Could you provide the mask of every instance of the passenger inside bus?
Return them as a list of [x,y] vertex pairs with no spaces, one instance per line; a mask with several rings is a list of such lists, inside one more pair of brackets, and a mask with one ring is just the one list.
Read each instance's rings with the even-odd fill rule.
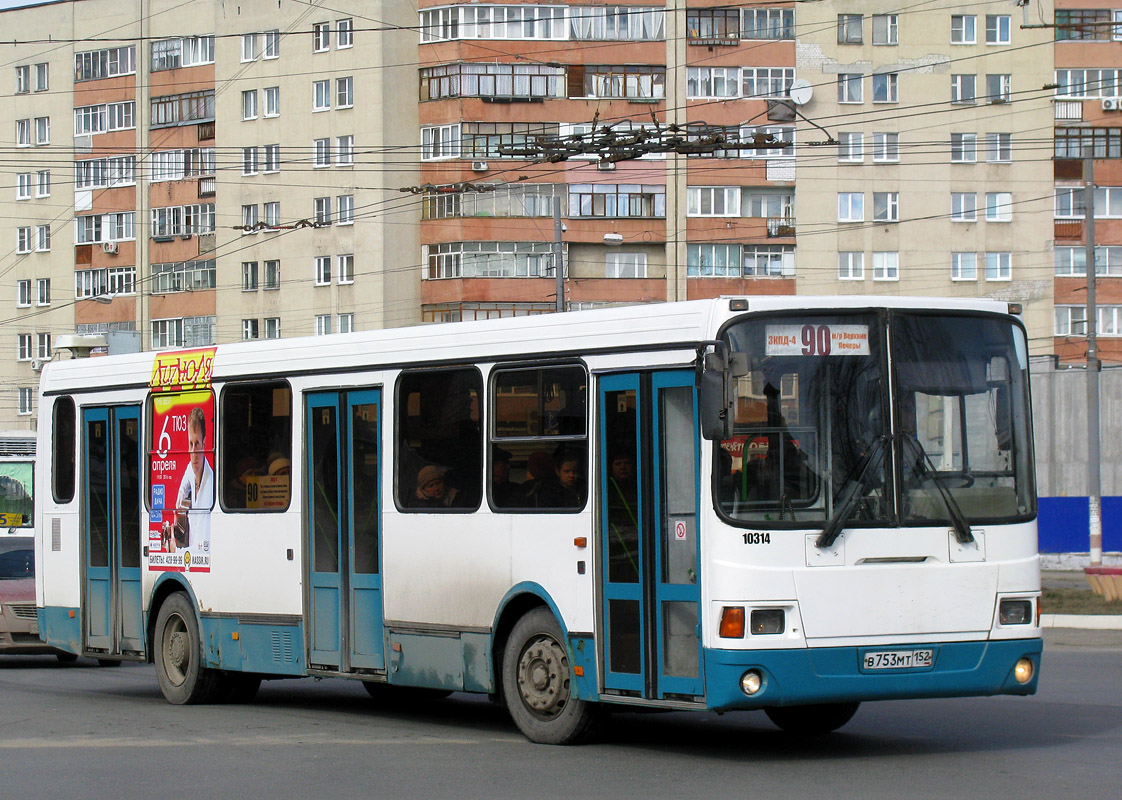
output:
[[452,506],[459,492],[456,488],[448,485],[445,478],[449,471],[447,467],[435,465],[426,465],[419,471],[410,505],[415,508],[442,508]]
[[557,448],[553,456],[553,464],[554,480],[542,485],[538,492],[539,508],[578,508],[583,507],[586,495],[586,483],[584,479],[583,454],[562,445]]
[[638,580],[638,551],[639,523],[638,491],[633,458],[634,446],[618,446],[610,452],[607,498],[607,516],[609,532],[609,579],[614,582],[634,582]]
[[492,499],[496,507],[503,508],[518,507],[521,503],[521,499],[524,495],[524,488],[522,484],[512,481],[510,477],[512,455],[510,451],[497,446],[492,446],[492,480],[491,489]]

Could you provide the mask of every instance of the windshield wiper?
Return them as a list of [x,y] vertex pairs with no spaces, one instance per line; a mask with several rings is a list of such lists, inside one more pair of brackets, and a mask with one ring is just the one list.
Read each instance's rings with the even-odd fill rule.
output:
[[880,436],[874,442],[866,456],[859,473],[855,479],[848,479],[840,496],[840,501],[836,507],[834,513],[824,526],[823,531],[816,541],[816,546],[820,548],[830,547],[838,537],[854,506],[860,497],[865,493],[870,476],[883,459],[888,439],[888,436]]
[[910,446],[914,451],[918,451],[919,458],[916,462],[916,466],[921,470],[920,476],[930,478],[940,493],[955,531],[955,535],[958,542],[964,544],[974,542],[975,540],[960,506],[947,487],[927,452],[918,440],[910,436],[905,436],[902,440],[906,446]]

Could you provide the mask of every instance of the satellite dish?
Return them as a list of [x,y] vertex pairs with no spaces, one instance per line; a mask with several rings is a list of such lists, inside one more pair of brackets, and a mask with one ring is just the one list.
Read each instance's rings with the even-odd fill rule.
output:
[[804,105],[812,99],[813,91],[811,83],[805,79],[798,79],[792,82],[789,92],[790,99],[797,105]]

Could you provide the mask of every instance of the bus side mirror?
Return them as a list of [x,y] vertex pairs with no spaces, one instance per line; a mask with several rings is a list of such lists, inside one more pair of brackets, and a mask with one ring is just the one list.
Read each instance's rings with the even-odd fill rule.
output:
[[708,440],[717,441],[732,438],[737,399],[736,377],[747,373],[747,354],[737,353],[727,356],[722,352],[713,352],[705,355],[699,381],[699,399],[702,436]]

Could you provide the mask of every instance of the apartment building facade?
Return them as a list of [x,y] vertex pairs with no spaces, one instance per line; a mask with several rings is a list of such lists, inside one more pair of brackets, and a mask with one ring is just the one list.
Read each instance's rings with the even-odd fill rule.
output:
[[[736,293],[872,293],[996,297],[1023,304],[1033,352],[1076,357],[1079,345],[1079,211],[1059,157],[1068,131],[1111,119],[1101,101],[1117,95],[1117,83],[1103,83],[1100,94],[1057,97],[1091,80],[1062,70],[1105,70],[1119,45],[1111,36],[1068,38],[1053,27],[1067,4],[905,9],[883,1],[739,5],[726,2],[492,3],[229,3],[218,0],[63,0],[2,13],[29,43],[53,36],[58,43],[1,45],[17,78],[0,102],[15,122],[5,137],[20,163],[0,204],[10,313],[0,355],[0,375],[19,391],[1,411],[6,428],[30,425],[37,363],[53,355],[52,337],[74,332],[137,331],[142,347],[164,347],[552,311],[558,306],[553,249],[561,239],[564,307],[674,301]],[[1105,218],[1097,232],[1110,261],[1111,223]],[[1099,184],[1114,180],[1107,160],[1097,163]],[[556,204],[564,222],[557,238],[552,214]]]

